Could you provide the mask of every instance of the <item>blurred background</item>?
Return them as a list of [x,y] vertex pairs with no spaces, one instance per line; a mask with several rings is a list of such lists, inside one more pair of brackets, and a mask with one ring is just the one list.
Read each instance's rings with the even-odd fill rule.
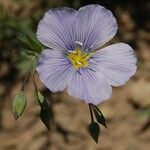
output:
[[[150,0],[97,0],[24,0],[0,0],[0,150],[148,150],[150,147],[150,33],[149,35],[150,27]],[[130,44],[136,52],[138,59],[138,70],[134,77],[123,86],[119,88],[115,88],[112,96],[110,100],[103,103],[99,106],[106,118],[108,127],[107,129],[101,127],[101,136],[98,144],[95,143],[88,133],[88,126],[90,122],[90,117],[88,107],[85,103],[74,99],[70,97],[65,93],[59,93],[50,95],[48,90],[44,88],[38,78],[36,78],[39,88],[46,97],[52,110],[52,118],[51,132],[48,132],[46,128],[40,120],[39,115],[40,109],[35,99],[33,86],[31,78],[29,77],[25,90],[28,100],[27,108],[21,118],[16,121],[14,119],[11,111],[12,99],[19,92],[23,78],[30,65],[28,60],[22,55],[22,47],[17,37],[24,37],[25,34],[35,34],[38,22],[43,15],[45,11],[51,8],[67,6],[72,7],[77,9],[82,6],[86,5],[91,3],[97,3],[102,5],[111,10],[116,17],[118,22],[119,29],[117,34],[111,42],[124,42]]]

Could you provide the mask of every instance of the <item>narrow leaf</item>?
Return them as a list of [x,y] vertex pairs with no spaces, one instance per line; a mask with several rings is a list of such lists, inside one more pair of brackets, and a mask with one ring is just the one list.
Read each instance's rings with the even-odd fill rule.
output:
[[28,50],[24,52],[29,56],[33,56],[37,57],[38,55],[39,54],[31,50]]
[[107,128],[106,121],[105,117],[104,116],[97,106],[93,105],[92,107],[94,111],[95,116],[98,123],[102,124],[105,128]]
[[27,50],[32,51],[32,47],[31,46],[27,40],[27,39],[19,37],[18,38],[18,39],[23,48]]
[[40,44],[36,38],[37,37],[35,37],[31,35],[27,35],[23,37],[19,37],[18,39],[20,43],[25,50],[25,52],[29,55],[33,55],[34,56],[41,53],[42,49],[42,45]]
[[25,107],[26,107],[27,101],[26,97],[22,91],[16,95],[13,101],[13,113],[16,120],[21,116],[24,111]]
[[100,128],[98,124],[99,123],[93,122],[91,122],[89,126],[89,132],[91,136],[94,140],[97,144],[98,142],[98,141],[100,133]]
[[32,50],[38,53],[40,53],[42,49],[42,45],[38,42],[36,38],[30,35],[31,36],[27,35],[27,38],[29,42],[32,46]]
[[106,129],[107,127],[105,118],[94,109],[93,108],[95,116],[98,123],[102,124]]

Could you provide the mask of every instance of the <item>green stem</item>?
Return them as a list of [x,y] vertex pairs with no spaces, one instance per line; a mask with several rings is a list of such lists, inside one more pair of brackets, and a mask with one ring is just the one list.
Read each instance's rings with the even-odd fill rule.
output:
[[27,81],[30,74],[30,71],[29,71],[25,74],[21,88],[21,91],[24,91],[25,85]]
[[38,87],[36,83],[34,72],[33,71],[32,77],[33,83],[35,90],[35,92],[38,99]]

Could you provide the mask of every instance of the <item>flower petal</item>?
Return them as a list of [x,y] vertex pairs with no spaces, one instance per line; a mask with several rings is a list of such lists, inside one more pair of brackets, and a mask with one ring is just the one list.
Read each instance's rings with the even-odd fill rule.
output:
[[133,76],[135,73],[137,68],[136,63],[137,60],[135,56],[134,52],[130,46],[126,44],[122,43],[117,43],[119,44],[114,44],[100,50],[96,52],[96,53],[92,58],[90,62],[90,65],[94,68],[95,66],[95,70],[98,72],[101,72],[112,86],[120,86],[124,84],[125,84],[125,82],[129,80],[131,76]]
[[77,11],[73,9],[65,7],[63,8],[52,9],[48,11],[40,22],[38,26],[37,33],[37,37],[41,43],[42,43],[46,46],[53,49],[60,50],[72,49],[72,45],[74,45],[75,38],[74,31],[74,21],[76,14]]
[[73,70],[71,65],[69,61],[64,56],[60,51],[56,51],[48,49],[47,49],[45,50],[44,50],[39,60],[39,63],[36,69],[39,75],[40,80],[41,80],[48,89],[53,92],[63,91],[66,88],[70,78],[73,73]]
[[104,7],[103,7],[99,5],[89,5],[82,7],[79,9],[76,21],[76,29],[77,35],[76,40],[82,43],[83,43],[84,47],[92,49],[94,49],[98,48],[113,38],[117,31],[117,23],[115,18],[114,18],[112,13]]
[[67,90],[70,95],[78,98],[86,102],[87,103],[91,103],[96,105],[105,100],[109,99],[112,93],[112,89],[111,87],[102,75],[97,75],[96,72],[93,71],[89,69],[80,69],[80,72],[76,72],[70,81],[68,85],[68,86]]

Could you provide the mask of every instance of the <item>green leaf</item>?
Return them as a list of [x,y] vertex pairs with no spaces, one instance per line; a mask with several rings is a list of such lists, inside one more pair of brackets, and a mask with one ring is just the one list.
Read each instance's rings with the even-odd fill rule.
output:
[[30,50],[28,50],[24,52],[29,56],[33,56],[37,57],[38,55],[39,54],[35,52]]
[[18,37],[18,39],[20,43],[24,49],[32,51],[32,48],[27,39],[25,38]]
[[24,111],[25,107],[26,107],[27,101],[26,97],[23,92],[22,90],[21,92],[16,95],[13,101],[13,113],[16,120],[21,116]]
[[36,53],[41,53],[42,47],[42,45],[37,41],[36,37],[34,37],[30,35],[31,36],[27,35],[27,39],[32,46],[33,51],[38,52]]
[[29,55],[37,56],[37,54],[40,54],[42,50],[42,45],[37,41],[39,40],[35,39],[37,38],[31,35],[27,35],[23,37],[19,37],[18,39],[20,43],[25,50],[25,52]]
[[89,132],[91,136],[94,140],[97,144],[98,142],[98,141],[100,133],[100,128],[98,124],[99,123],[93,122],[91,122],[89,126]]
[[98,108],[97,106],[93,105],[92,107],[94,111],[95,116],[98,123],[102,124],[105,128],[107,128],[106,121],[106,120],[102,113]]
[[46,101],[45,99],[42,104],[41,102],[41,109],[40,116],[41,120],[45,126],[46,126],[49,131],[50,129],[51,114],[50,109],[47,102]]
[[26,74],[28,71],[29,73],[29,71],[31,68],[31,63],[29,57],[28,58],[27,54],[24,53],[26,52],[21,52],[20,56],[16,58],[16,60],[15,64],[17,68],[17,70],[18,68],[22,76]]

